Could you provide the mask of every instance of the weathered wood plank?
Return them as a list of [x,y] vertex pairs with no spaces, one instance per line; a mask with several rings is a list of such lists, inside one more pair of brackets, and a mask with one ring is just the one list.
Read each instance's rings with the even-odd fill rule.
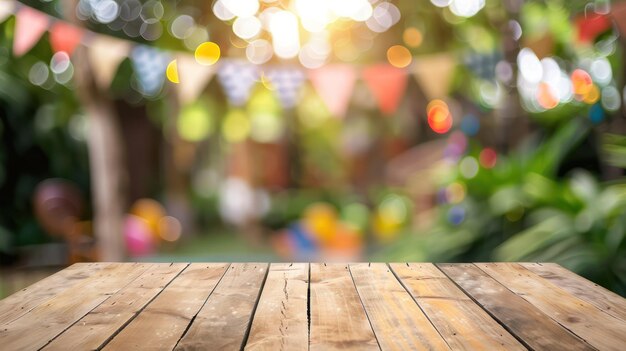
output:
[[43,349],[49,351],[56,350],[60,351],[73,350],[94,350],[99,348],[119,330],[123,328],[133,318],[179,274],[187,267],[188,263],[157,263],[151,265],[149,269],[136,279],[78,321],[71,327],[52,341]]
[[578,275],[555,263],[522,263],[521,265],[538,275],[548,280],[571,294],[592,304],[604,312],[622,320],[626,321],[626,299]]
[[533,273],[517,263],[492,263],[488,264],[476,263],[478,267],[512,291],[534,305],[540,310],[595,347],[604,350],[623,350],[626,343],[626,322],[606,314],[587,302],[571,295],[555,285]]
[[432,263],[406,263],[393,263],[389,265],[394,272],[451,348],[462,350],[527,350],[496,321],[464,293],[437,268]]
[[110,264],[95,275],[75,285],[36,307],[29,313],[16,320],[4,325],[0,329],[0,345],[7,350],[31,350],[41,348],[58,335],[123,287],[132,281],[148,269],[148,264],[121,264]]
[[591,346],[562,327],[531,304],[509,290],[477,267],[472,264],[437,264],[439,268],[496,319],[527,346],[536,350],[555,350],[559,349],[572,350],[594,350]]
[[203,263],[192,263],[179,275],[130,323],[105,346],[103,350],[172,350],[194,317],[211,294],[217,284],[223,276],[229,265],[220,263],[211,264]]
[[250,351],[255,350],[308,350],[308,319],[307,310],[309,267],[308,263],[273,263],[270,267],[253,320],[245,349]]
[[77,263],[9,296],[0,301],[0,325],[10,322],[26,314],[36,307],[57,294],[69,288],[96,273],[100,270],[108,265],[107,263]]
[[355,287],[348,266],[344,264],[322,264],[312,263],[310,267],[310,350],[314,351],[333,350],[380,350],[379,346]]
[[384,350],[448,350],[449,346],[444,340],[409,294],[395,277],[387,265],[383,263],[361,263],[359,264],[350,264],[349,267],[358,292],[380,346]]
[[177,345],[175,350],[205,350],[209,349],[222,350],[240,350],[243,345],[263,284],[268,268],[268,263],[233,263],[198,314],[190,328]]

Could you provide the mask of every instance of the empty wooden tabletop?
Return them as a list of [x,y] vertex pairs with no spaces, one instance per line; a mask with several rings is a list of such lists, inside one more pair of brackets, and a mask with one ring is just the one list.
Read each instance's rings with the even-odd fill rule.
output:
[[343,350],[626,350],[626,300],[554,263],[479,263],[471,264],[379,263],[85,263],[74,265],[0,301],[0,350]]

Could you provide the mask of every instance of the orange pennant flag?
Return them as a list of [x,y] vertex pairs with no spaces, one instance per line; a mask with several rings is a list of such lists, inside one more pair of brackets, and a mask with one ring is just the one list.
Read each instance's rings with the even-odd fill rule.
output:
[[64,51],[69,55],[71,55],[80,42],[83,36],[83,30],[73,25],[62,22],[56,22],[50,30],[50,43],[54,52]]
[[406,71],[387,64],[378,64],[365,68],[362,73],[364,81],[376,99],[381,112],[386,115],[391,115],[396,112],[407,85],[407,75]]
[[335,64],[309,71],[309,77],[318,94],[327,106],[330,113],[337,117],[341,117],[345,116],[355,84],[356,76],[355,70],[352,65]]
[[43,13],[26,6],[23,6],[16,15],[16,19],[15,32],[13,44],[13,52],[16,57],[20,57],[30,50],[37,42],[48,27],[49,22],[49,18]]

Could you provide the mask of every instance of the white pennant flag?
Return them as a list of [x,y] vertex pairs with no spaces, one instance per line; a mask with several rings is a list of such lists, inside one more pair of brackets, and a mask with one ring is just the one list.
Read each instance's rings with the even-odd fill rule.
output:
[[195,101],[211,79],[215,73],[216,69],[215,65],[208,66],[198,64],[193,56],[185,54],[181,54],[177,56],[177,65],[179,81],[178,88],[178,97],[181,104],[182,105]]
[[89,45],[88,52],[89,61],[93,69],[93,72],[96,83],[101,89],[108,89],[117,71],[119,65],[129,54],[131,47],[129,41],[119,40],[109,36],[99,35],[95,35]]
[[2,22],[12,14],[13,14],[15,5],[14,1],[10,0],[8,1],[1,1],[0,4],[0,23]]
[[412,68],[412,72],[415,78],[423,90],[428,99],[433,99],[445,97],[448,94],[457,63],[455,57],[450,53],[441,53],[432,55],[418,56],[414,58],[414,64]]

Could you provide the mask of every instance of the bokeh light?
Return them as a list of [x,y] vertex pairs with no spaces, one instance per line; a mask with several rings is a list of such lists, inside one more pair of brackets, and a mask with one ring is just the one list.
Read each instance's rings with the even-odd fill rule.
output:
[[448,132],[452,126],[453,122],[452,117],[447,104],[442,100],[437,99],[432,101],[428,104],[427,109],[428,123],[431,129],[435,132],[441,134]]
[[463,183],[457,182],[453,182],[445,188],[445,193],[447,201],[452,204],[457,204],[461,202],[465,199],[466,193],[466,189]]
[[226,141],[233,143],[240,142],[246,139],[249,135],[251,126],[250,125],[250,121],[248,117],[245,112],[239,109],[233,109],[228,113],[224,119],[222,126],[222,134]]
[[477,162],[476,158],[475,158],[471,156],[466,156],[466,157],[462,159],[459,165],[459,169],[462,176],[467,179],[471,179],[475,177],[477,175],[479,168],[478,162]]
[[403,34],[403,40],[406,45],[415,48],[419,47],[422,44],[423,38],[422,32],[418,29],[414,27],[410,27],[406,28]]
[[571,77],[573,88],[574,93],[579,96],[583,96],[589,93],[593,86],[593,82],[591,76],[585,71],[581,69],[577,69],[572,72]]
[[298,19],[292,12],[280,10],[271,15],[270,20],[269,27],[273,40],[273,47],[276,55],[282,58],[292,58],[298,55],[300,47],[299,30]]
[[208,107],[204,104],[200,102],[196,102],[183,108],[177,121],[177,130],[180,137],[187,141],[194,142],[200,141],[208,137],[213,129],[213,122]]
[[178,71],[177,60],[172,60],[168,65],[166,69],[166,76],[169,81],[173,83],[180,83],[179,78]]
[[542,108],[547,109],[551,109],[557,106],[559,101],[558,100],[550,85],[546,84],[548,83],[540,82],[537,92],[537,101]]
[[220,47],[216,43],[210,42],[205,42],[197,46],[195,50],[195,58],[198,63],[204,65],[212,65],[216,63],[219,59],[221,54]]
[[405,47],[401,45],[394,45],[387,50],[387,58],[390,64],[396,67],[401,68],[407,67],[412,61],[412,56],[409,50]]
[[489,169],[495,167],[497,160],[497,154],[495,150],[491,148],[485,148],[480,152],[479,159],[480,165],[485,168]]
[[169,216],[163,216],[158,222],[158,231],[159,235],[163,240],[171,242],[177,241],[181,237],[182,233],[182,226],[180,222],[175,217]]

